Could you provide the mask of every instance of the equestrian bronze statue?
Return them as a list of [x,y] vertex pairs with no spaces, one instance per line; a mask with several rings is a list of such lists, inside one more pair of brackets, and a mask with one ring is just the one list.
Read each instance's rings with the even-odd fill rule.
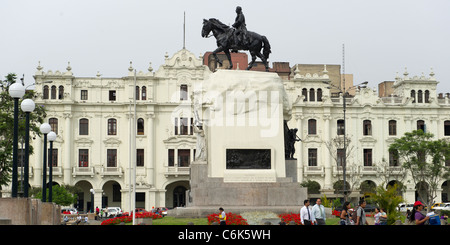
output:
[[239,50],[248,50],[252,57],[252,61],[248,64],[247,70],[251,69],[257,57],[261,59],[267,71],[269,71],[269,67],[267,61],[271,52],[271,48],[267,38],[254,32],[247,31],[245,27],[245,19],[243,19],[243,23],[237,23],[242,21],[243,15],[239,16],[239,12],[234,25],[232,25],[236,28],[232,28],[216,19],[212,18],[208,20],[203,19],[202,37],[207,38],[212,31],[214,37],[215,37],[218,48],[212,52],[217,63],[219,63],[222,67],[222,61],[217,57],[217,53],[224,51],[229,61],[230,65],[229,69],[232,69],[233,65],[231,59],[230,50],[236,52]]

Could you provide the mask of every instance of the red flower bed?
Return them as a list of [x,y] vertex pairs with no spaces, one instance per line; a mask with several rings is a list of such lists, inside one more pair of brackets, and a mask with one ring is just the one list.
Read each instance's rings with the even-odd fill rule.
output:
[[[247,220],[242,217],[241,215],[231,213],[226,213],[226,225],[248,225]],[[210,225],[214,223],[215,222],[220,222],[219,219],[219,214],[213,213],[215,214],[212,214],[208,215],[208,225]]]
[[[132,212],[130,216],[128,213],[123,213],[125,214],[120,217],[117,217],[105,220],[100,224],[103,225],[114,225],[119,224],[123,222],[125,223],[129,223],[132,222],[133,217],[132,216]],[[145,212],[141,213],[136,213],[135,218],[148,218],[157,219],[162,218],[162,216],[158,214],[155,214],[151,212]]]
[[291,213],[287,214],[288,213],[282,213],[284,214],[280,214],[279,217],[281,221],[287,223],[285,224],[289,224],[292,220],[293,221],[298,225],[302,224],[301,223],[300,214],[295,213]]
[[341,211],[338,211],[334,209],[332,212],[332,215],[338,217],[340,217]]

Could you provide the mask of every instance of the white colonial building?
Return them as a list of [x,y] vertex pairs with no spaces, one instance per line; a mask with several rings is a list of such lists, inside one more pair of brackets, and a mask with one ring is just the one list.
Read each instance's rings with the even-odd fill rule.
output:
[[[94,77],[75,77],[69,64],[65,72],[44,71],[39,64],[35,77],[37,98],[35,102],[46,107],[48,122],[57,136],[53,153],[53,181],[57,184],[81,187],[78,206],[79,210],[87,210],[91,204],[90,188],[95,190],[94,206],[119,206],[127,212],[130,208],[131,158],[136,154],[136,206],[149,210],[153,207],[178,207],[186,204],[190,175],[189,166],[195,157],[196,139],[192,127],[194,115],[178,109],[181,104],[192,104],[191,97],[194,87],[208,78],[211,72],[203,62],[203,57],[197,57],[184,48],[171,57],[166,55],[164,64],[154,72],[151,67],[145,72],[137,72],[136,77],[131,63],[125,77],[111,78],[98,75]],[[408,179],[397,160],[388,151],[389,144],[406,132],[420,128],[432,133],[438,138],[450,137],[450,102],[448,97],[438,98],[436,90],[437,82],[432,74],[428,77],[410,77],[406,72],[403,77],[397,77],[394,84],[395,92],[393,96],[382,98],[371,88],[357,89],[354,96],[346,98],[346,134],[349,138],[351,153],[347,160],[347,181],[351,188],[353,196],[359,196],[365,185],[376,186],[397,181],[407,186],[405,196],[410,203],[415,200],[415,188]],[[338,166],[343,154],[338,146],[335,150],[330,143],[342,137],[343,117],[343,97],[331,97],[326,66],[320,73],[301,75],[295,65],[288,79],[284,79],[285,88],[292,105],[292,119],[288,122],[289,128],[299,128],[298,135],[302,141],[296,143],[297,182],[309,180],[318,182],[321,194],[333,197],[336,185],[342,177],[342,168]],[[38,187],[42,184],[43,138],[36,138],[33,142],[35,152],[30,158],[31,174],[30,185]],[[449,192],[448,183],[443,180],[438,191],[437,202],[447,198]],[[135,140],[129,135],[136,129],[136,152],[131,154],[130,147]],[[133,100],[134,92],[137,98],[135,119]]]

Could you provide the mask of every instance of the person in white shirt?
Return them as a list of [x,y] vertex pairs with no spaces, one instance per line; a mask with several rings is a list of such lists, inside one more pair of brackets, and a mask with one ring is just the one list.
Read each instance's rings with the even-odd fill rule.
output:
[[304,200],[304,206],[301,208],[300,213],[301,223],[304,225],[312,225],[312,224],[315,220],[314,216],[312,212],[309,207],[310,203],[309,200]]
[[223,208],[221,206],[219,209],[219,214],[220,212],[219,217],[220,225],[226,225],[226,214]]
[[321,205],[321,200],[320,198],[316,200],[316,204],[313,206],[312,211],[313,215],[315,219],[315,224],[318,225],[325,225],[326,216],[325,214],[325,210],[323,205]]

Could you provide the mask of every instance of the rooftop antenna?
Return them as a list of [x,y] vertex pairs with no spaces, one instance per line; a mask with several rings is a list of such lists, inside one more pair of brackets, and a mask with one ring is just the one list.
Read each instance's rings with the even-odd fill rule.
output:
[[343,83],[340,88],[345,90],[345,44],[343,44],[342,47],[342,73]]
[[185,49],[185,10],[184,12],[184,16],[183,31],[183,49]]

